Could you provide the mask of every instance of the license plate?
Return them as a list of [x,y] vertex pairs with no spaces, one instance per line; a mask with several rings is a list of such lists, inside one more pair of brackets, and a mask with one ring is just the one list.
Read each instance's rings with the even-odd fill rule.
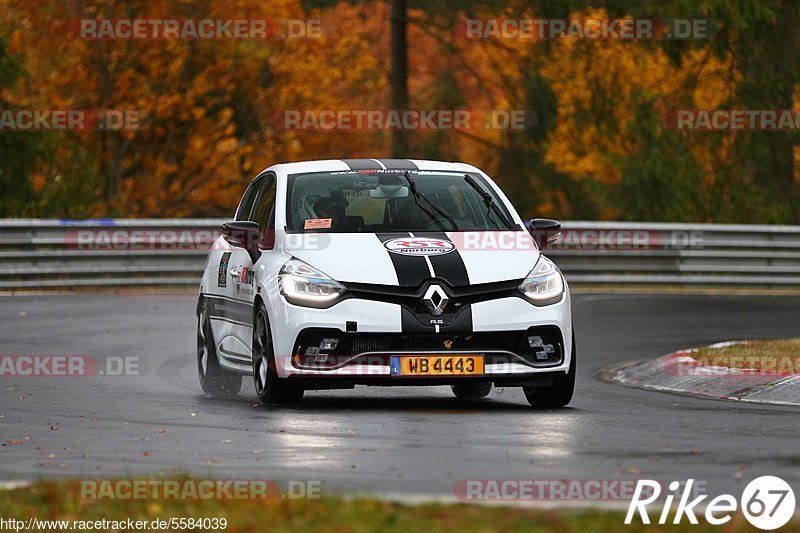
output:
[[471,376],[484,374],[484,355],[427,355],[425,356],[391,356],[391,376]]

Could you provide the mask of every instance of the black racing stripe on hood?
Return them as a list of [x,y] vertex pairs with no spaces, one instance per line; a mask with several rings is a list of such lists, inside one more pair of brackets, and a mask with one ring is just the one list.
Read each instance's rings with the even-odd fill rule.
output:
[[376,161],[372,159],[342,159],[343,162],[348,165],[351,170],[378,170],[382,169],[381,165]]
[[379,160],[387,169],[396,170],[418,170],[418,168],[412,161],[404,159],[381,159]]
[[[469,276],[464,262],[458,250],[454,250],[446,254],[430,256],[429,258],[436,277],[443,279],[448,282],[451,286],[458,287],[470,285]],[[450,241],[445,232],[434,232],[432,233],[426,233],[425,237],[435,238]]]
[[[430,278],[430,272],[424,257],[420,256],[407,256],[394,253],[385,250],[392,262],[398,279],[398,285],[405,286],[417,287],[425,280]],[[383,243],[396,238],[410,238],[409,233],[376,233],[377,238]]]

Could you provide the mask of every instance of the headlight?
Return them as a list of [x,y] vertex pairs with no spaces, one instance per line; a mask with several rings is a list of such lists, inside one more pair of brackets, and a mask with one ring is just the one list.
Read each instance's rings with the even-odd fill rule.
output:
[[561,300],[564,292],[564,282],[561,273],[554,263],[542,255],[534,268],[519,287],[519,289],[534,305],[541,306],[550,305],[556,303]]
[[289,303],[301,306],[317,308],[326,308],[332,306],[346,291],[345,287],[322,272],[312,267],[301,260],[293,258],[282,267],[279,273],[279,285],[281,293]]

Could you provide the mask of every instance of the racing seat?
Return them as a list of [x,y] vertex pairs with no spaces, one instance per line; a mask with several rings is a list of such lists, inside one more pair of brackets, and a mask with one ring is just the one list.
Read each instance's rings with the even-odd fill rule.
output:
[[327,197],[323,197],[316,201],[313,207],[315,214],[320,218],[333,218],[332,227],[335,231],[344,232],[362,232],[364,227],[364,217],[344,214],[348,203],[339,201],[339,202]]

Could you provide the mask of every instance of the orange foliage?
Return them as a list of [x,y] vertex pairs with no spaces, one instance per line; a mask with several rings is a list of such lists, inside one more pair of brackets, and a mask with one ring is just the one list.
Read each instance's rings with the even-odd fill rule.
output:
[[[299,0],[208,0],[204,2],[145,0],[115,3],[102,0],[65,0],[46,4],[29,0],[0,0],[0,25],[13,28],[9,40],[10,52],[22,54],[27,74],[3,96],[12,104],[41,109],[103,109],[136,110],[144,116],[140,129],[120,132],[60,132],[52,164],[38,168],[31,178],[38,188],[53,180],[93,179],[93,202],[82,211],[85,215],[152,216],[195,216],[229,214],[247,182],[261,169],[275,162],[307,159],[389,155],[389,132],[331,132],[281,131],[271,118],[281,110],[325,109],[330,110],[387,109],[389,14],[386,2],[348,3],[304,13]],[[547,145],[546,160],[572,179],[590,178],[601,185],[615,185],[621,173],[613,155],[625,156],[635,149],[627,132],[637,98],[649,97],[662,113],[675,106],[712,108],[731,94],[730,67],[702,50],[689,55],[683,68],[673,66],[659,49],[621,41],[583,42],[568,40],[554,42],[550,60],[540,62],[535,41],[459,40],[448,19],[412,9],[409,42],[411,108],[424,109],[447,102],[438,92],[445,77],[456,82],[463,109],[523,109],[526,104],[522,84],[526,69],[537,68],[551,81],[559,100],[559,119]],[[87,18],[321,19],[324,36],[320,39],[250,40],[80,40],[70,31],[69,22]],[[502,130],[451,131],[436,140],[443,158],[467,160],[493,173],[510,140]],[[612,119],[577,124],[572,118],[580,109],[606,109]],[[726,146],[714,148],[697,143],[695,157],[710,169]],[[539,203],[539,214],[552,214],[567,202],[561,191]],[[507,8],[507,16],[534,17],[525,7]],[[435,133],[418,133],[411,145],[419,146]],[[605,108],[596,100],[603,95],[615,102]],[[582,14],[604,19],[602,10]],[[88,161],[75,160],[76,147]],[[485,19],[502,15],[486,11]]]

